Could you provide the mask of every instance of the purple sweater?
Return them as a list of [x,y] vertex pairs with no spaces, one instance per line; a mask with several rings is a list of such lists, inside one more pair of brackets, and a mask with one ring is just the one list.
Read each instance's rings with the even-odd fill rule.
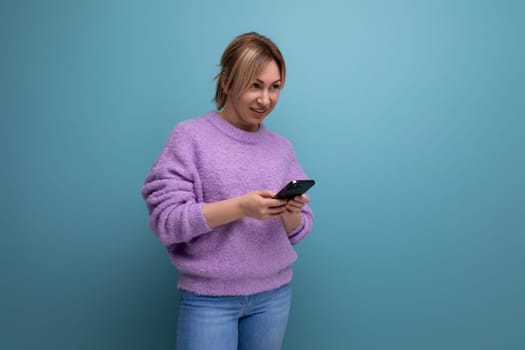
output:
[[301,214],[301,223],[294,231],[287,235],[280,219],[259,220],[251,218],[244,218],[213,229],[208,226],[203,215],[203,203],[219,201],[257,190],[278,190],[290,180],[307,178],[297,161],[291,143],[287,140],[271,132],[262,125],[257,132],[245,132],[225,121],[213,110],[199,118],[183,121],[176,126],[145,182],[141,191],[150,212],[150,226],[167,248],[169,255],[179,272],[178,286],[182,289],[205,295],[247,295],[279,287],[291,281],[292,275],[291,265],[298,258],[292,245],[303,239],[311,229],[313,221],[312,211],[307,204]]

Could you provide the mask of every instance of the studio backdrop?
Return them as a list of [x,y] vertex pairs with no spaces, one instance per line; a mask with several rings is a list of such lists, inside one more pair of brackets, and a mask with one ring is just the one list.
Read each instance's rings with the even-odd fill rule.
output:
[[149,229],[147,211],[140,194],[141,185],[174,126],[183,119],[193,118],[213,109],[214,79],[223,49],[236,35],[253,30],[268,36],[280,46],[288,65],[287,81],[276,109],[266,122],[267,127],[291,140],[305,172],[318,183],[309,193],[316,220],[311,234],[296,247],[300,257],[294,266],[294,298],[284,350],[352,349],[452,350],[487,349],[519,350],[525,348],[525,68],[525,2],[505,0],[240,1],[123,1],[3,0],[0,5],[0,102],[2,151],[0,349],[174,349],[178,299],[177,274],[161,244]]

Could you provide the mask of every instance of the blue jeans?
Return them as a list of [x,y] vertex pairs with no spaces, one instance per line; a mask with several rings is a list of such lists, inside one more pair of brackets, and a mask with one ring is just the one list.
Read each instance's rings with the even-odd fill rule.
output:
[[286,329],[291,301],[291,284],[276,289],[246,296],[204,296],[181,290],[181,297],[177,338],[177,350],[280,350]]

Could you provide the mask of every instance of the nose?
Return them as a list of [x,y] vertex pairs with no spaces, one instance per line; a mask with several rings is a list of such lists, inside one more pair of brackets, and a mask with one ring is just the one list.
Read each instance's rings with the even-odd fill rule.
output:
[[260,94],[257,100],[257,103],[262,106],[268,106],[270,103],[270,98],[269,93],[266,89],[262,89]]

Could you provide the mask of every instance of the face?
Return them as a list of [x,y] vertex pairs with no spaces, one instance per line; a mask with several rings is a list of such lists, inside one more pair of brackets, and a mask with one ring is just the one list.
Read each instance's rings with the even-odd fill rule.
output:
[[239,92],[228,95],[225,108],[220,114],[226,121],[243,130],[252,132],[258,130],[260,125],[266,116],[270,114],[278,101],[281,85],[281,79],[279,67],[276,62],[272,60],[263,67],[260,73],[251,84],[249,87]]

